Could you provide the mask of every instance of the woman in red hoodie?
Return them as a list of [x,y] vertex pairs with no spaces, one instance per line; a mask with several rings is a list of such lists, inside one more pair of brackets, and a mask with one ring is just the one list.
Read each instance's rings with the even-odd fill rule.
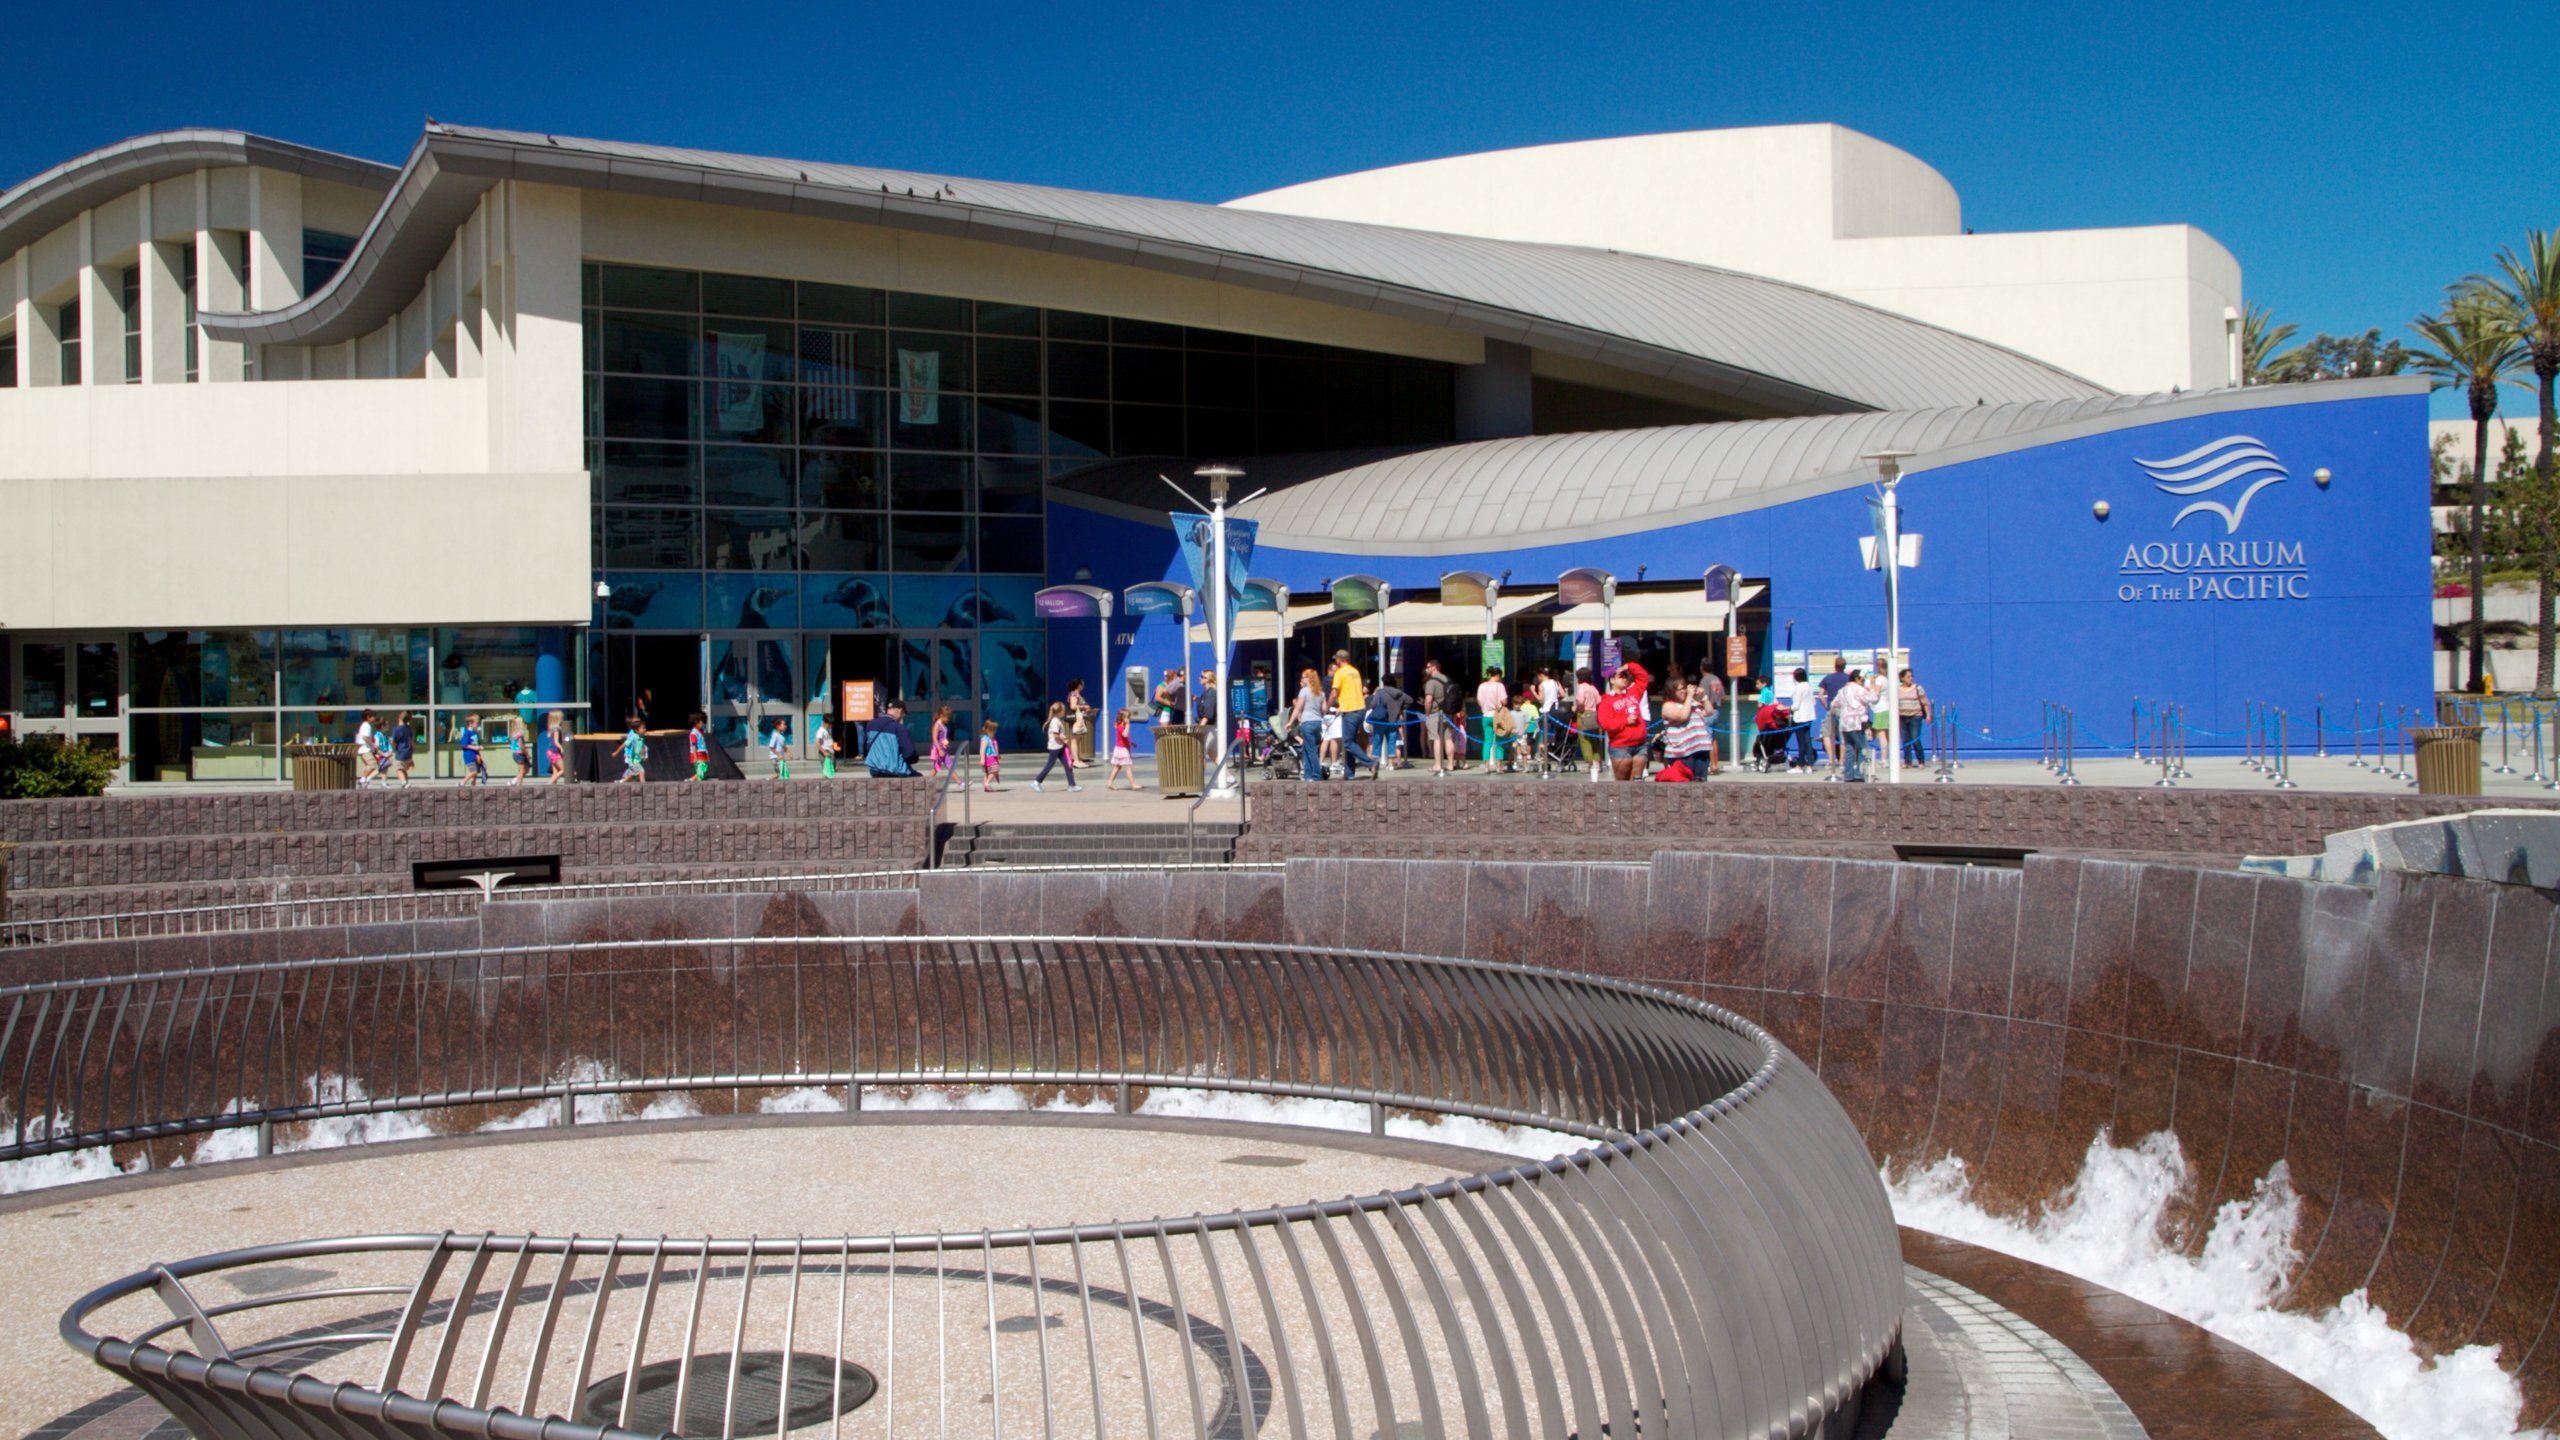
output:
[[1647,734],[1644,700],[1651,678],[1641,665],[1631,660],[1609,677],[1609,691],[1601,700],[1596,715],[1605,736],[1613,772],[1618,781],[1632,781],[1641,778]]

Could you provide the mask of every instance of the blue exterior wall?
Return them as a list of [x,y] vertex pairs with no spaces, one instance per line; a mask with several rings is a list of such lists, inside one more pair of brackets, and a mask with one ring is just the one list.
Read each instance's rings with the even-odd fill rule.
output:
[[[2185,704],[2194,750],[2235,748],[2248,699],[2287,708],[2296,750],[2309,751],[2313,709],[2323,695],[2330,726],[2343,732],[2352,700],[2423,706],[2432,694],[2428,484],[2423,394],[2288,404],[2171,419],[1915,472],[1900,484],[1905,529],[1925,537],[1921,566],[1905,574],[1904,631],[1918,677],[1939,703],[1956,705],[1973,752],[2034,750],[2044,699],[2078,711],[2083,758],[2126,746],[2136,698]],[[1544,584],[1571,566],[1598,565],[1625,579],[1695,576],[1717,561],[1768,582],[1772,635],[1793,624],[1794,648],[1870,648],[1884,643],[1881,583],[1861,565],[1855,541],[1869,530],[1864,486],[1732,516],[1577,544],[1406,558],[1260,548],[1251,570],[1311,595],[1321,579],[1357,571],[1379,574],[1399,588],[1431,589],[1448,570],[1512,571],[1514,585]],[[1148,526],[1054,504],[1048,534],[1054,583],[1081,567],[1115,591],[1145,579],[1184,578],[1169,525]],[[2171,521],[2193,499],[2231,500],[2239,486],[2198,498],[2163,493],[2137,461],[2173,458],[2228,435],[2254,436],[2290,473],[2250,500],[2235,531],[2209,512]],[[2212,598],[2223,576],[2126,574],[2129,549],[2139,569],[2147,546],[2210,544],[2217,564],[2228,541],[2232,558],[2283,556],[2281,567],[2243,565],[2242,598]],[[1140,662],[1157,671],[1180,662],[1180,631],[1172,619],[1115,620],[1114,669]],[[1053,685],[1093,670],[1097,645],[1092,621],[1052,624]],[[2322,467],[2335,477],[2325,490],[2312,477]]]

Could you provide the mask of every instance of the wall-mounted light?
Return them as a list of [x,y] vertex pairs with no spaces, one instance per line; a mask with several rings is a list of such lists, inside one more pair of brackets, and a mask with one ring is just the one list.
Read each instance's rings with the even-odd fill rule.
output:
[[603,600],[609,600],[613,594],[611,585],[607,581],[599,580],[595,583],[594,590],[595,599]]
[[2111,512],[2110,503],[2102,499],[2096,502],[2092,508],[2093,517],[2102,522],[2108,518]]
[[2313,473],[2313,478],[2316,486],[2325,489],[2331,484],[2332,472],[2326,467],[2319,467]]
[[1073,572],[1073,579],[1078,583],[1088,582],[1093,578],[1089,567],[1080,566]]

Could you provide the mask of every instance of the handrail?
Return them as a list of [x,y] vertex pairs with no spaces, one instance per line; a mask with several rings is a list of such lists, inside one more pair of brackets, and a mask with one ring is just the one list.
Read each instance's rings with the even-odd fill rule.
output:
[[1204,779],[1200,790],[1185,811],[1185,854],[1187,862],[1198,863],[1196,845],[1198,811],[1220,787],[1220,783],[1231,771],[1235,778],[1240,826],[1249,826],[1249,778],[1241,758],[1245,748],[1230,741],[1217,765]]
[[[304,1101],[297,1067],[326,1055],[391,1106],[485,1103],[485,1090],[425,1091],[431,1068],[502,1079],[507,1049],[529,1050],[518,1086],[626,1086],[920,1083],[1184,1086],[1327,1098],[1537,1126],[1572,1136],[1554,1157],[1335,1200],[1181,1216],[927,1235],[666,1237],[446,1234],[306,1240],[166,1262],[91,1290],[62,1317],[64,1341],[163,1402],[203,1440],[247,1434],[606,1440],[608,1423],[637,1427],[626,1376],[689,1373],[706,1435],[780,1434],[826,1418],[777,1413],[737,1377],[797,1364],[870,1366],[886,1407],[929,1407],[966,1435],[1091,1433],[1094,1413],[1128,1434],[1399,1433],[1418,1407],[1428,1434],[1810,1433],[1852,1429],[1862,1389],[1898,1346],[1902,1274],[1890,1210],[1856,1129],[1810,1071],[1759,1027],[1706,1003],[1634,982],[1508,964],[1346,950],[1124,939],[989,936],[797,942],[672,941],[266,966],[76,982],[84,990],[13,993],[0,1067],[86,1030],[104,1006],[141,1038],[125,1055],[173,1069],[126,1073],[110,1107],[139,1116],[150,1098],[222,1094],[202,1079],[278,1076]],[[723,1037],[724,1055],[826,1058],[770,1074],[689,1074],[663,1021],[611,998],[760,985],[847,1003],[721,1012],[771,1017]],[[200,1303],[194,1287],[287,1259],[319,1277],[250,1305]],[[86,1114],[74,1087],[115,1068],[87,1052],[35,1082],[53,1113]],[[680,1063],[574,1083],[560,1062],[581,1053]],[[424,1048],[402,1030],[482,1015]],[[970,1321],[898,1325],[905,1308]]]

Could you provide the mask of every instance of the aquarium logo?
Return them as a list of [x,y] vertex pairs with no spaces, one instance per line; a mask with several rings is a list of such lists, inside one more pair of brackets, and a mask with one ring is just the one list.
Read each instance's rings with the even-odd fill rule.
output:
[[2211,498],[2197,498],[2177,512],[2170,522],[2172,528],[2198,513],[2220,516],[2227,535],[2239,530],[2250,501],[2262,490],[2287,478],[2288,470],[2261,441],[2246,435],[2229,435],[2178,456],[2159,460],[2135,459],[2161,492],[2180,497],[2207,497],[2239,487],[2228,502]]

